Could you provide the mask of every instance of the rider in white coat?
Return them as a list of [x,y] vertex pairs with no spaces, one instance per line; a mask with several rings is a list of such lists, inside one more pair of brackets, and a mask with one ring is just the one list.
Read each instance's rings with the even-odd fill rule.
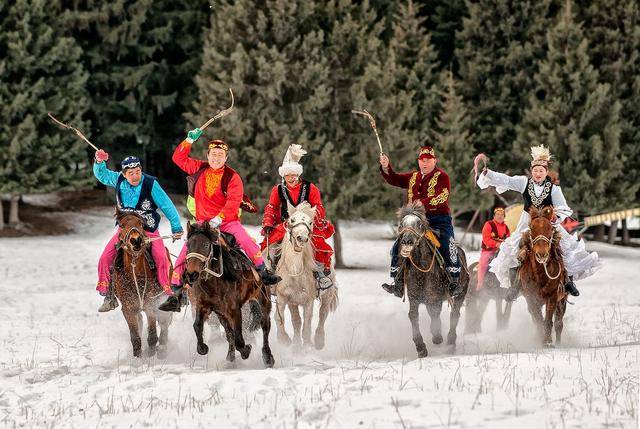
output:
[[548,149],[542,145],[531,148],[532,159],[531,166],[531,178],[524,176],[511,176],[486,169],[478,177],[477,183],[481,190],[493,185],[499,194],[510,190],[519,192],[523,195],[524,203],[524,209],[515,231],[503,243],[497,256],[490,264],[490,271],[495,273],[502,286],[512,285],[506,298],[510,300],[516,300],[521,286],[516,282],[519,263],[517,256],[519,250],[522,233],[529,228],[530,217],[528,211],[531,206],[539,208],[546,206],[553,206],[555,215],[554,226],[561,234],[560,246],[562,251],[564,262],[569,278],[565,288],[570,295],[578,296],[579,292],[573,282],[590,276],[598,269],[600,263],[597,253],[586,252],[584,241],[568,233],[560,224],[564,219],[572,214],[572,210],[568,205],[560,187],[553,184],[548,174],[548,169],[551,162],[551,156]]

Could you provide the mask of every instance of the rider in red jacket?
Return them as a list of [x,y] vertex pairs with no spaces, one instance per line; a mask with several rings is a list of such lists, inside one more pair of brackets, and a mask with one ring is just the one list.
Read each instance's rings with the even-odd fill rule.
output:
[[484,279],[490,262],[497,255],[500,246],[505,239],[511,235],[508,227],[504,221],[505,217],[505,210],[501,207],[496,207],[494,211],[493,219],[485,222],[482,231],[482,247],[477,272],[477,283],[476,290],[480,290],[483,286]]

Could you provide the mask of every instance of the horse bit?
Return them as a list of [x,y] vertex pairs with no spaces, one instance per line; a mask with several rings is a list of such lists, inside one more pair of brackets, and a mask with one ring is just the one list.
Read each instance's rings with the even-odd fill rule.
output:
[[[196,252],[191,252],[186,254],[186,260],[193,258],[200,260],[204,266],[203,271],[207,274],[211,275],[218,278],[222,276],[224,271],[223,269],[222,250],[219,241],[220,233],[218,229],[218,240],[214,243],[213,240],[208,240],[207,245],[209,248],[209,252],[207,256],[201,254]],[[219,270],[217,273],[209,268],[211,261],[213,257],[213,251],[214,247],[213,244],[219,244],[220,251],[218,259],[219,261]]]

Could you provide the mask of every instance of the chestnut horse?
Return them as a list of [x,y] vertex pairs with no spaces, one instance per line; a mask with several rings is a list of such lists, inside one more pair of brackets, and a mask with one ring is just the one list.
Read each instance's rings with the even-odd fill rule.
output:
[[269,287],[262,282],[252,263],[242,251],[234,245],[233,236],[221,234],[219,230],[210,227],[209,223],[205,222],[201,225],[187,223],[187,245],[188,253],[186,257],[185,284],[191,285],[190,296],[195,307],[196,317],[193,325],[197,340],[197,352],[202,355],[207,354],[209,349],[203,338],[204,323],[213,311],[216,314],[225,331],[228,346],[227,361],[234,362],[236,349],[243,359],[247,359],[251,351],[251,345],[245,343],[242,330],[242,306],[252,299],[259,303],[261,312],[260,324],[263,332],[262,358],[266,367],[273,367],[274,360],[269,344],[271,302]]
[[[172,314],[156,310],[164,295],[163,289],[157,280],[156,271],[152,270],[148,260],[152,256],[148,251],[149,245],[143,226],[143,220],[136,212],[116,210],[116,220],[119,226],[119,249],[113,269],[113,284],[116,296],[122,305],[122,312],[128,325],[133,349],[133,354],[136,358],[141,356],[141,339],[143,324],[142,312],[146,314],[148,327],[147,341],[148,347],[147,354],[152,357],[157,351],[160,358],[166,356],[168,337],[168,329],[172,319]],[[157,322],[161,329],[159,338],[157,332]]]
[[[554,213],[552,207],[547,206],[541,209],[531,208],[529,212],[531,218],[528,230],[522,233],[519,257],[521,264],[518,274],[522,285],[522,292],[527,302],[529,312],[541,335],[544,347],[552,347],[552,329],[555,322],[556,343],[560,345],[563,326],[563,318],[566,310],[567,296],[564,287],[567,275],[563,262],[560,246],[560,234],[551,223]],[[542,310],[545,306],[545,316],[543,317]]]

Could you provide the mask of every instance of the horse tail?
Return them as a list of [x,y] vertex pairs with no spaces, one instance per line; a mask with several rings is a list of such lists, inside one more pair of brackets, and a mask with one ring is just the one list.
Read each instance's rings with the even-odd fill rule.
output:
[[254,332],[261,328],[262,324],[262,313],[260,305],[257,300],[252,300],[247,301],[249,302],[245,305],[249,305],[250,312],[251,318],[249,325],[249,331]]
[[328,311],[334,313],[339,305],[338,291],[336,287],[332,287],[322,293],[321,298],[321,306],[327,305]]

